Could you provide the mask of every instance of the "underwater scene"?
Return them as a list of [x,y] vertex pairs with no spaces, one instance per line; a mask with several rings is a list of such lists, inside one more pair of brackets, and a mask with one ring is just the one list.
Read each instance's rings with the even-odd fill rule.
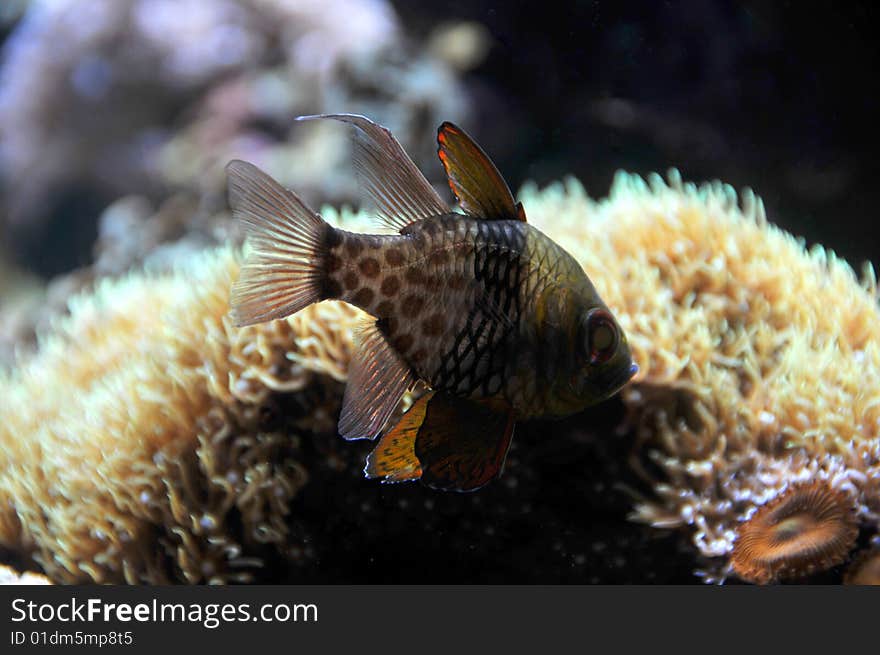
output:
[[404,0],[8,0],[0,4],[0,582],[72,584],[880,584],[880,316],[875,263],[880,259],[874,132],[880,105],[875,5],[829,2],[820,16],[812,5],[753,1],[411,2]]

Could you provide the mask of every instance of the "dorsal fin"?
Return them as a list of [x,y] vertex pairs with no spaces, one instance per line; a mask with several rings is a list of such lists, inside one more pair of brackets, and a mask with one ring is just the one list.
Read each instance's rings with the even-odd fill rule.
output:
[[444,122],[438,130],[438,155],[445,169],[450,187],[461,205],[462,210],[473,217],[491,220],[526,220],[521,204],[516,202],[507,184],[493,163],[476,142],[460,128],[449,122]]
[[425,178],[389,130],[360,115],[350,114],[324,114],[298,117],[297,121],[320,119],[332,119],[353,125],[356,129],[354,160],[357,173],[368,199],[374,204],[381,221],[398,232],[410,224],[425,218],[449,213],[450,209]]
[[379,434],[405,392],[416,383],[416,379],[410,368],[391,347],[372,317],[367,317],[354,330],[354,350],[349,368],[348,382],[344,394],[338,429],[340,435],[346,439],[372,439]]

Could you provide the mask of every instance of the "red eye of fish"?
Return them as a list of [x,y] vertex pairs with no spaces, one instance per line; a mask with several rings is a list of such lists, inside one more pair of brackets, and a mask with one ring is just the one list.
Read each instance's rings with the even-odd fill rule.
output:
[[590,355],[590,363],[594,365],[605,363],[612,357],[617,348],[618,342],[618,331],[612,317],[606,310],[596,309],[590,312],[587,318],[587,348]]

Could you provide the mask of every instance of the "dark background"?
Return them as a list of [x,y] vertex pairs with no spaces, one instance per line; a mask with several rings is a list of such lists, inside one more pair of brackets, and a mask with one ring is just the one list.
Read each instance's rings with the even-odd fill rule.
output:
[[441,20],[468,18],[484,24],[495,41],[485,62],[466,78],[479,100],[479,138],[515,187],[528,178],[544,184],[570,172],[582,180],[593,197],[605,196],[615,169],[644,173],[678,167],[685,179],[700,181],[718,178],[738,189],[749,186],[764,198],[770,219],[811,242],[822,242],[857,265],[864,259],[877,260],[880,232],[873,228],[880,194],[876,180],[876,119],[878,112],[878,5],[870,2],[793,2],[687,0],[681,2],[623,1],[540,2],[475,0],[430,3],[394,1],[406,25],[418,37]]
[[[678,167],[686,180],[720,179],[739,189],[749,185],[765,200],[770,219],[798,235],[832,248],[857,266],[865,259],[877,260],[880,232],[872,228],[880,193],[875,180],[875,137],[878,102],[876,26],[880,9],[872,2],[788,2],[697,0],[675,2],[635,1],[588,1],[456,0],[449,2],[392,1],[405,31],[417,45],[442,23],[469,19],[484,25],[492,37],[487,59],[463,76],[475,108],[470,130],[496,161],[514,189],[529,178],[543,184],[572,173],[582,180],[593,197],[606,196],[614,172],[620,168],[641,174]],[[90,262],[99,213],[112,199],[89,188],[68,188],[54,195],[46,229],[28,234],[10,233],[18,266],[48,277]],[[77,233],[65,232],[66,216],[78,216]],[[16,25],[0,28],[0,44]],[[169,114],[169,124],[179,123],[182,117]]]

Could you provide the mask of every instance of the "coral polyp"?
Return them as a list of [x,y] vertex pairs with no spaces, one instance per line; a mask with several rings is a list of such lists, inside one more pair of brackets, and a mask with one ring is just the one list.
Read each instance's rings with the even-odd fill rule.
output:
[[847,493],[834,489],[825,481],[794,486],[756,511],[753,516],[739,527],[731,558],[731,566],[736,575],[747,581],[764,584],[778,579],[801,577],[830,568],[842,562],[854,544],[858,531],[852,498]]

